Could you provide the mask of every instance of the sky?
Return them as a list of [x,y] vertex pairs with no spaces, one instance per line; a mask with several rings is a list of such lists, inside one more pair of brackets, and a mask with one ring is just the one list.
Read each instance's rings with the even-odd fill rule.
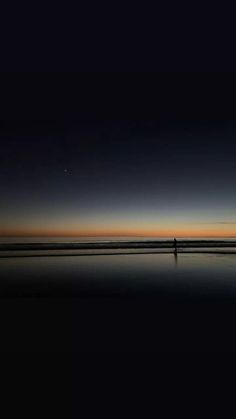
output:
[[[94,85],[83,97],[75,107],[73,99],[79,98],[78,87],[72,97],[72,105],[65,106],[63,97],[63,106],[57,106],[56,97],[50,104],[54,105],[53,116],[50,106],[46,107],[47,114],[43,113],[36,100],[32,102],[38,121],[33,120],[34,114],[29,112],[29,104],[22,109],[16,106],[10,120],[1,123],[0,138],[1,151],[0,156],[0,236],[139,236],[174,237],[236,237],[236,197],[235,190],[236,168],[235,162],[236,150],[236,124],[231,114],[232,109],[216,108],[211,97],[211,103],[214,112],[199,112],[199,102],[190,102],[191,113],[187,102],[177,101],[172,89],[165,93],[165,88],[161,92],[161,99],[154,88],[154,93],[138,96],[141,106],[137,106],[137,96],[129,94],[124,88],[121,95],[117,93],[104,104],[101,94],[101,89],[97,90],[97,82],[94,94]],[[109,91],[106,83],[105,95]],[[49,94],[46,99],[52,99]]]

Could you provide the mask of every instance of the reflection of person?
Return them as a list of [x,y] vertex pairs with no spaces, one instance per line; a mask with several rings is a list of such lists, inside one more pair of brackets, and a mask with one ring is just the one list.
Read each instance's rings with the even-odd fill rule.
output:
[[174,252],[174,258],[175,264],[177,267],[178,263],[178,254],[176,249]]

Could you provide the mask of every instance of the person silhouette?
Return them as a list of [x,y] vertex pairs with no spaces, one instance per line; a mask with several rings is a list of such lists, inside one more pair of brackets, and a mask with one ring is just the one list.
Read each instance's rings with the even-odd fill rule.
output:
[[174,239],[174,248],[175,254],[177,251],[177,241],[175,237]]

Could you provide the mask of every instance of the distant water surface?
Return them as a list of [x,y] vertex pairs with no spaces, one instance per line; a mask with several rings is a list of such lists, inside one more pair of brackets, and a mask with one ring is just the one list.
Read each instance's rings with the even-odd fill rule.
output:
[[[95,242],[95,241],[99,242],[103,242],[105,241],[109,242],[126,241],[124,242],[135,241],[155,240],[159,241],[172,240],[174,239],[170,237],[168,238],[148,236],[144,237],[145,236],[115,236],[117,237],[103,236],[85,237],[81,236],[77,237],[64,237],[66,236],[58,237],[0,237],[0,243],[76,243],[76,242],[80,243]],[[236,238],[212,237],[206,237],[208,238],[202,237],[197,238],[193,237],[184,238],[186,237],[176,237],[177,240],[222,240],[230,242],[236,240]]]

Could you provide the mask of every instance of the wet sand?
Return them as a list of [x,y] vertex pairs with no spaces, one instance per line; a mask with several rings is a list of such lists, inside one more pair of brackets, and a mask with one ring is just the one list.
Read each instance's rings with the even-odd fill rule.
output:
[[46,352],[203,352],[236,352],[235,324],[236,312],[236,260],[234,255],[192,254],[175,254],[140,255],[118,255],[82,257],[3,258],[0,262],[0,309],[1,351]]

